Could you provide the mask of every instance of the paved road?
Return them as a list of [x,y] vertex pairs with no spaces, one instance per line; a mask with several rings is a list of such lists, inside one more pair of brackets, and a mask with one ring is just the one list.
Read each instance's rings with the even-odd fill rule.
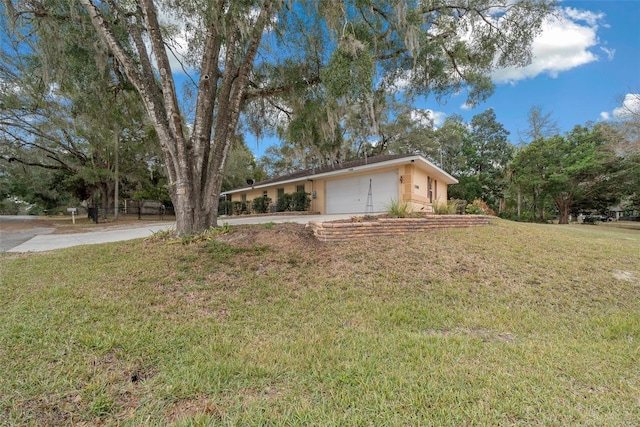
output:
[[[21,237],[15,237],[5,239],[5,234],[2,235],[2,251],[19,253],[28,252],[40,252],[75,246],[122,241],[151,236],[155,232],[175,228],[175,224],[165,224],[159,225],[151,225],[143,227],[121,228],[111,230],[68,234],[50,234],[54,229],[32,229]],[[223,217],[218,220],[219,224],[239,225],[267,223],[282,223],[289,222],[305,224],[312,220],[324,221],[351,218],[350,214],[342,215],[297,215],[275,216],[235,217]],[[6,217],[1,219],[4,221]]]
[[[2,215],[0,218],[0,252],[5,252],[12,248],[16,247],[38,235],[45,235],[54,231],[54,228],[40,226],[40,223],[35,216],[6,216]],[[15,224],[26,224],[24,228],[7,230]]]

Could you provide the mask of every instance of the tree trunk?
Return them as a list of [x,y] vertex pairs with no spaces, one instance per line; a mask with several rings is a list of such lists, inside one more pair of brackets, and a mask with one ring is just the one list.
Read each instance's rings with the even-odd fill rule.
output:
[[107,219],[108,211],[113,204],[114,187],[113,183],[102,182],[98,184],[98,189],[100,193],[101,204],[102,216],[103,219]]
[[559,212],[559,224],[569,224],[569,218],[570,210],[572,206],[573,202],[572,196],[571,192],[566,194],[561,194],[557,195],[555,200],[557,208]]
[[[200,68],[200,76],[192,132],[189,137],[180,111],[177,94],[154,0],[140,0],[139,7],[144,25],[130,20],[127,27],[138,56],[131,56],[119,41],[111,24],[102,13],[96,0],[80,0],[99,35],[117,59],[142,99],[161,146],[170,186],[169,190],[176,213],[176,231],[178,235],[196,234],[217,225],[217,210],[224,167],[245,98],[256,56],[266,27],[274,13],[271,0],[263,0],[254,24],[245,39],[237,28],[233,15],[212,16],[207,26],[206,40]],[[149,54],[145,35],[152,46],[154,58]],[[220,53],[224,45],[224,59]]]
[[560,213],[559,218],[559,224],[565,224],[565,225],[569,223],[569,211],[568,206],[563,206],[559,212]]
[[[176,227],[179,231],[179,235],[189,235],[201,232],[217,225],[217,215],[213,214],[210,207],[205,206],[200,202],[203,197],[198,188],[193,188],[185,189],[185,193],[177,194],[172,198],[176,215]],[[217,209],[217,201],[214,208]]]

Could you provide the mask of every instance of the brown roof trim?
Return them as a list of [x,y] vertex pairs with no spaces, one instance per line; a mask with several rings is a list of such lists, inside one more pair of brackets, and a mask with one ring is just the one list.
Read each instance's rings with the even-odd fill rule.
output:
[[[353,160],[342,163],[338,163],[326,166],[304,170],[262,181],[255,183],[251,188],[264,186],[281,182],[300,180],[309,177],[342,170],[347,170],[352,168],[370,165],[383,162],[405,158],[422,158],[422,156],[414,154],[397,154],[395,155],[381,155]],[[246,190],[250,187],[243,186],[221,193],[223,194],[236,192],[240,190]],[[449,175],[446,172],[441,170],[445,175]],[[438,169],[436,165],[431,165]],[[425,158],[424,160],[430,164]]]
[[[304,170],[262,181],[255,183],[254,186],[258,186],[265,185],[282,181],[287,181],[319,174],[345,169],[378,163],[405,157],[412,157],[415,155],[380,155],[372,157],[353,160],[342,163],[336,163],[331,165]],[[238,190],[236,188],[230,191]]]

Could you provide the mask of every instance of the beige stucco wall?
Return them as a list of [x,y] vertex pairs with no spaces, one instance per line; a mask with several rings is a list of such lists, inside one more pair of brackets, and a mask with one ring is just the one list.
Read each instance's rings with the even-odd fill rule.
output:
[[[246,195],[246,201],[250,202],[257,197],[262,197],[265,190],[273,203],[277,203],[277,188],[284,188],[284,193],[292,193],[296,191],[297,185],[304,185],[306,192],[316,196],[311,198],[311,211],[318,212],[322,214],[326,213],[326,190],[327,182],[345,178],[384,172],[397,171],[401,179],[398,183],[400,200],[410,203],[414,211],[432,211],[428,196],[428,174],[413,164],[406,164],[348,174],[343,174],[326,178],[322,178],[311,181],[306,179],[286,184],[275,184],[265,187],[232,194],[231,201],[242,201],[242,194]],[[434,181],[434,202],[446,203],[447,197],[447,186],[443,181]]]
[[[325,180],[322,179],[318,180],[314,180],[313,182],[309,182],[310,188],[307,192],[312,194],[311,201],[311,211],[319,212],[323,215],[326,211],[326,189]],[[314,195],[314,191],[315,193],[315,198]]]
[[[425,171],[413,165],[404,165],[404,175],[402,173],[401,200],[411,204],[413,210],[417,212],[426,210],[428,212],[432,212],[432,206],[441,203],[446,203],[447,197],[447,185],[443,182],[434,178]],[[431,177],[432,181],[433,198],[431,203],[429,198],[428,179]]]

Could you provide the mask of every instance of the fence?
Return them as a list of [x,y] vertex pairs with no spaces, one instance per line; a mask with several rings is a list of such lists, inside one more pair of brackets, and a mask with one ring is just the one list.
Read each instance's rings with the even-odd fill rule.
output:
[[[162,220],[171,219],[176,215],[172,206],[166,206],[159,201],[143,200],[124,200],[119,207],[118,212],[119,217],[125,216],[131,218],[145,219],[149,220],[153,219]],[[77,216],[87,215],[87,217],[97,223],[100,219],[115,217],[115,211],[113,207],[105,209],[98,207],[92,207],[85,209],[78,209]]]

